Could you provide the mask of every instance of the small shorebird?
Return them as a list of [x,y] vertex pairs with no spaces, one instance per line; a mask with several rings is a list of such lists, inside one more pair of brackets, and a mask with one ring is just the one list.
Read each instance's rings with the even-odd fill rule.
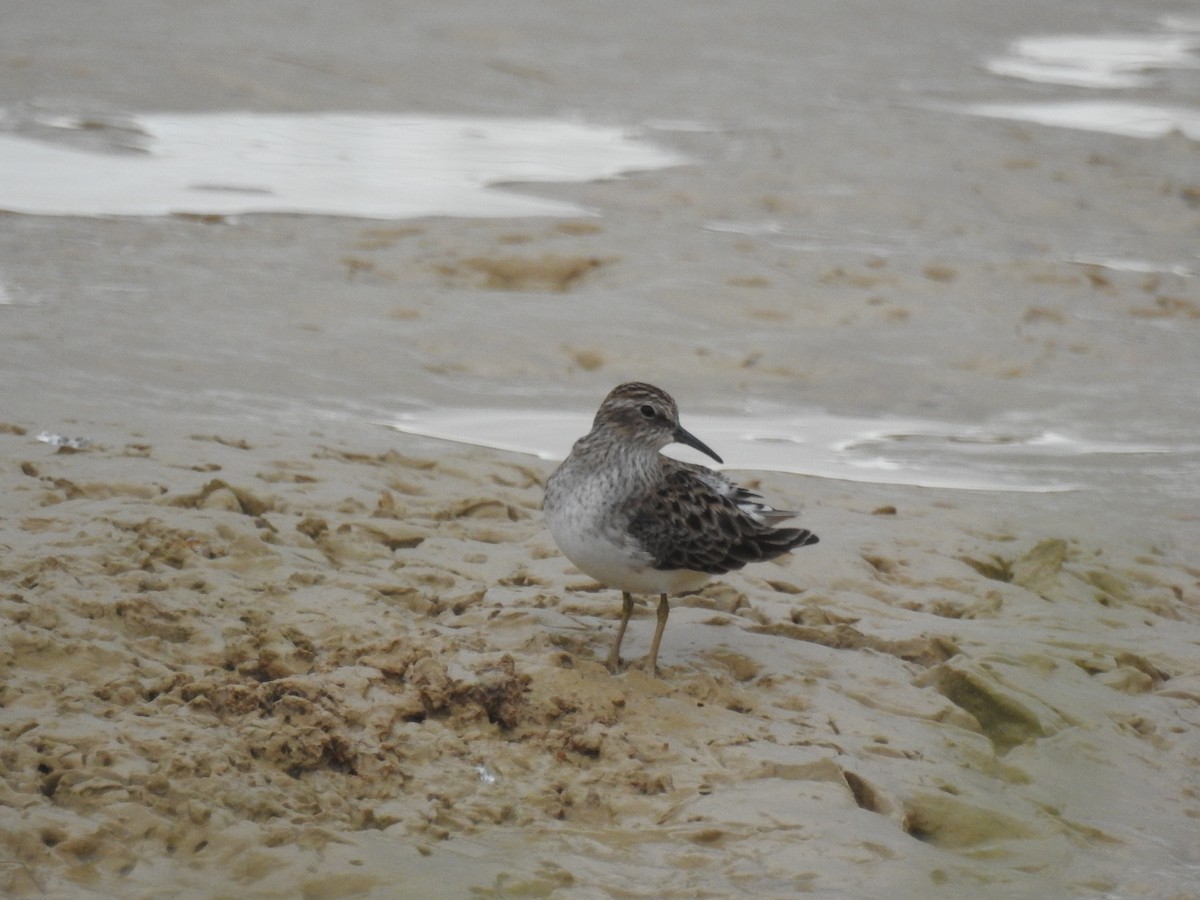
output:
[[576,567],[605,585],[622,591],[623,613],[606,665],[614,673],[620,667],[620,646],[634,607],[633,594],[659,593],[656,628],[648,656],[648,670],[657,673],[657,655],[669,613],[668,594],[699,589],[710,577],[778,556],[797,547],[817,543],[818,537],[805,529],[775,527],[797,513],[770,508],[755,493],[739,487],[714,470],[665,457],[658,452],[673,442],[689,445],[721,463],[720,457],[680,425],[676,403],[667,393],[652,385],[634,382],[616,386],[602,402],[589,433],[575,443],[569,456],[548,480],[544,500],[545,521],[558,547]]

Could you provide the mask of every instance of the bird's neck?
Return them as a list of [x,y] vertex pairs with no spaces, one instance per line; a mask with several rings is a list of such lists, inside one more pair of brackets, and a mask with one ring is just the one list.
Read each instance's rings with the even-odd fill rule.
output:
[[659,477],[661,466],[659,451],[651,446],[614,441],[603,432],[593,431],[576,441],[572,454],[577,464],[595,472],[607,472],[620,473],[621,480],[631,482],[639,486],[650,483]]

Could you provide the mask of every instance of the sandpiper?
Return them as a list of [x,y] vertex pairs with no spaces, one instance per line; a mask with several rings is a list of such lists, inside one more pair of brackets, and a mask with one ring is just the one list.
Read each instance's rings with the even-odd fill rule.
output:
[[766,506],[758,495],[736,485],[714,470],[665,457],[658,452],[670,443],[685,443],[721,463],[720,457],[680,425],[676,402],[665,391],[645,383],[632,382],[616,386],[602,402],[589,433],[575,443],[569,456],[548,479],[544,501],[545,522],[562,553],[580,570],[605,585],[622,591],[623,611],[606,666],[615,673],[620,667],[620,648],[634,605],[633,594],[659,593],[657,624],[647,659],[647,669],[657,673],[657,655],[669,613],[668,595],[698,589],[713,576],[744,567],[747,563],[772,559],[797,547],[817,543],[817,536],[804,528],[778,528],[776,524],[797,514]]

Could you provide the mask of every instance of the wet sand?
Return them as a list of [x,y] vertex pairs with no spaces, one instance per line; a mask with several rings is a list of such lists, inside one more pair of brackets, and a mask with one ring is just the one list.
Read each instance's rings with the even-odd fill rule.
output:
[[[595,216],[502,220],[435,218],[385,223],[311,216],[0,217],[0,616],[0,892],[15,896],[230,897],[468,896],[1199,897],[1200,524],[1196,515],[1197,145],[1180,134],[1149,141],[958,116],[944,106],[1058,95],[989,75],[980,61],[1026,33],[1149,29],[1168,8],[1004,9],[983,3],[863,12],[771,2],[741,6],[581,7],[559,18],[527,2],[398,11],[392,4],[178,8],[122,1],[100,13],[18,3],[0,40],[0,105],[99,111],[367,111],[562,116],[635,127],[694,164],[605,182],[511,188],[593,210]],[[1164,448],[1078,468],[1083,490],[1049,494],[932,489],[739,471],[821,536],[820,545],[726,578],[674,603],[657,678],[602,668],[621,600],[567,565],[543,528],[539,506],[550,461],[398,433],[380,424],[407,410],[471,407],[590,412],[610,386],[633,377],[659,383],[696,414],[735,414],[758,404],[1042,429]],[[625,638],[632,659],[648,648],[654,614],[642,607]],[[43,430],[92,441],[76,452],[37,440]]]
[[[615,679],[602,666],[620,596],[589,583],[560,558],[540,523],[542,462],[399,436],[229,432],[161,441],[141,435],[74,453],[53,450],[8,426],[0,438],[4,464],[4,886],[13,895],[356,896],[493,894],[509,896],[793,895],[1065,895],[1186,896],[1195,819],[1196,591],[1199,572],[1181,549],[1117,540],[1108,528],[1065,531],[1024,519],[1033,497],[997,504],[986,494],[865,486],[779,475],[763,478],[762,488],[785,502],[802,502],[824,542],[780,564],[758,566],[675,602],[658,681],[633,668]],[[626,654],[635,659],[647,649],[653,618],[648,607],[633,620]]]

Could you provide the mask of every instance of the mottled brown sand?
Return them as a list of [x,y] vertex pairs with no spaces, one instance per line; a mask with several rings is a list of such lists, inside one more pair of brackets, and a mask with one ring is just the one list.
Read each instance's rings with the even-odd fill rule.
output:
[[[737,573],[675,603],[658,681],[634,668],[614,678],[602,666],[620,596],[588,582],[557,554],[539,519],[544,463],[384,433],[354,441],[322,434],[200,433],[160,445],[136,433],[77,453],[55,451],[12,422],[0,432],[2,684],[0,696],[0,884],[9,896],[795,896],[1037,896],[1187,896],[1181,879],[1200,807],[1195,787],[1199,570],[1178,552],[1147,546],[1104,546],[1016,521],[979,495],[869,487],[785,476],[763,478],[770,496],[799,503],[823,542],[786,560]],[[644,653],[652,628],[648,608],[633,620],[627,653]]]

